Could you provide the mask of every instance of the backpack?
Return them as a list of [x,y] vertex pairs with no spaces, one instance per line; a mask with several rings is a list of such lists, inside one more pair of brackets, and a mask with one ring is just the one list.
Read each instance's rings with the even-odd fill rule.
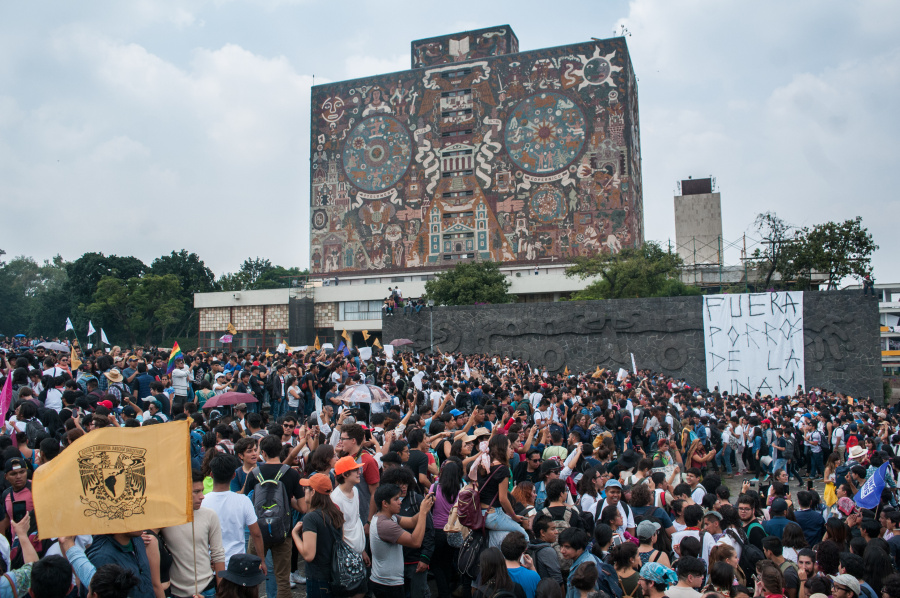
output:
[[253,469],[250,474],[257,479],[258,485],[254,492],[253,504],[265,545],[278,545],[290,537],[292,525],[290,501],[285,484],[280,480],[290,468],[287,464],[282,464],[278,472],[272,480],[267,480],[263,478],[258,466]]
[[25,433],[26,435],[28,447],[34,449],[38,448],[37,444],[41,438],[47,434],[47,433],[42,423],[37,418],[33,418],[26,421]]
[[843,464],[835,469],[835,487],[837,488],[846,482],[848,476],[852,468],[845,464]]
[[797,564],[793,562],[785,560],[780,566],[780,570],[783,574],[789,568],[793,568],[795,572],[799,572],[799,568]]
[[[743,536],[731,527],[726,532],[741,544],[742,548],[739,562],[739,566],[744,573],[746,579],[750,579],[756,572],[756,563],[766,558],[763,551],[749,541],[746,537],[740,537]],[[758,523],[750,525],[758,525]]]
[[624,594],[623,590],[618,581],[618,576],[612,565],[601,561],[599,567],[599,574],[597,582],[598,589],[605,593],[611,598],[623,598]]
[[202,465],[202,461],[204,457],[204,452],[202,446],[202,442],[203,438],[201,434],[194,429],[190,434],[190,447],[192,468],[200,469]]
[[651,505],[645,514],[641,515],[634,514],[634,518],[635,528],[641,521],[650,521],[656,523],[660,526],[657,536],[657,540],[653,545],[654,548],[662,552],[668,556],[672,554],[671,536],[665,531],[665,527],[661,519],[653,515],[656,508]]
[[[461,524],[473,531],[484,529],[484,515],[481,510],[480,490],[477,484],[473,483],[468,485],[459,492],[456,503],[458,518]],[[486,484],[494,474],[502,468],[502,466],[494,470],[484,483]],[[495,502],[492,500],[491,505]]]
[[792,460],[794,455],[794,443],[793,439],[788,436],[784,436],[785,442],[785,448],[781,457],[788,461]]
[[831,450],[830,439],[830,435],[817,431],[813,433],[819,435],[819,446],[823,454],[826,455],[830,454]]
[[468,577],[474,580],[478,578],[480,568],[479,561],[481,553],[487,546],[487,533],[481,529],[475,530],[473,529],[463,543],[459,551],[457,562],[457,568],[460,574]]
[[342,531],[332,528],[334,543],[334,551],[331,564],[332,579],[345,589],[358,589],[365,580],[367,571],[361,555],[355,552],[343,539]]
[[722,432],[714,425],[710,425],[710,436],[713,447],[714,447],[718,453],[723,448],[722,437]]
[[[548,507],[544,507],[540,512],[545,515],[551,518],[550,526],[557,531],[557,536],[564,530],[574,525],[571,522],[572,518],[578,516],[576,509],[571,507],[566,507],[563,519],[554,521]],[[561,570],[566,570],[570,569],[573,561],[562,556],[560,545],[558,539],[550,545],[556,551]]]

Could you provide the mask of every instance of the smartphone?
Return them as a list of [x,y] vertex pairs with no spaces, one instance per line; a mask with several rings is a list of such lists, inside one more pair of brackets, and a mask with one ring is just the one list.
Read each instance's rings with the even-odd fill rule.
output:
[[18,522],[22,520],[27,513],[27,506],[26,501],[13,501],[12,506],[12,518],[14,522]]
[[811,480],[807,480],[807,489],[811,491],[812,489],[813,491],[813,480],[809,479]]

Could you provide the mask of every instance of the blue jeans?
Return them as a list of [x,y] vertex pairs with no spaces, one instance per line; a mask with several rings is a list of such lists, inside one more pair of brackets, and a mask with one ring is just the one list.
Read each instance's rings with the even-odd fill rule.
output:
[[716,454],[715,461],[720,468],[724,468],[728,476],[732,474],[731,457],[732,449],[727,444]]
[[[783,458],[778,458],[773,461],[773,466],[772,473],[780,469],[787,471],[787,460]],[[790,474],[788,471],[788,475],[790,479]]]
[[277,419],[283,415],[287,404],[286,400],[281,399],[281,400],[272,398],[271,402],[271,406],[270,411],[272,418]]
[[[517,523],[504,512],[501,507],[496,507],[493,513],[485,514],[485,527],[487,530],[501,532],[518,532],[528,539],[527,534],[522,526]],[[489,545],[493,547],[499,547],[507,533],[499,534],[489,533]],[[486,513],[487,509],[482,509],[483,513]]]
[[327,582],[310,578],[307,578],[306,589],[306,594],[307,598],[329,598],[332,596],[330,584]]
[[617,452],[620,456],[623,451],[624,453],[624,443],[627,435],[621,432],[616,432],[614,439]]
[[810,459],[811,466],[810,464],[809,478],[815,478],[824,473],[823,460],[823,454],[820,450],[819,452],[811,452]]

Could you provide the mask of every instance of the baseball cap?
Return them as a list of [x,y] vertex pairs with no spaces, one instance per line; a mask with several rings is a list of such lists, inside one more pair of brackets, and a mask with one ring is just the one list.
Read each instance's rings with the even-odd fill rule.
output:
[[363,467],[363,464],[356,462],[352,456],[346,456],[339,459],[336,463],[334,467],[336,475],[342,475],[350,471]]
[[136,415],[136,411],[133,406],[128,405],[123,408],[123,413],[125,417],[135,417]]
[[845,587],[849,589],[857,596],[859,596],[861,590],[859,581],[851,575],[845,573],[835,576],[829,575],[834,583]]
[[24,459],[20,457],[14,457],[6,460],[4,469],[6,473],[13,471],[26,468],[26,463]]
[[333,491],[331,481],[328,475],[320,473],[318,473],[308,478],[300,479],[300,485],[312,488],[316,492],[323,494],[329,494]]
[[637,537],[643,539],[649,539],[661,528],[661,524],[648,520],[640,522],[637,528]]
[[615,487],[616,488],[622,489],[622,485],[619,481],[614,479],[609,479],[606,483],[604,487],[605,488]]
[[786,500],[782,498],[777,498],[772,502],[770,511],[773,513],[784,513],[787,511],[788,507]]
[[539,470],[539,477],[543,477],[552,472],[557,472],[561,471],[561,466],[556,460],[550,459],[542,463]]
[[459,409],[454,409],[452,410],[451,410],[450,414],[455,417],[458,417],[465,414],[465,411],[463,411]]
[[100,401],[96,404],[106,407],[108,409],[112,409],[113,405],[111,401],[107,400],[102,400],[104,401]]

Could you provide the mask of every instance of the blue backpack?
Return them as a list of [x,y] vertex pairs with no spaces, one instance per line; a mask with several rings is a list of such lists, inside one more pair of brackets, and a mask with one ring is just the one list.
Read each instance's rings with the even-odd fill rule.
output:
[[201,468],[204,455],[202,445],[203,439],[203,435],[197,431],[195,430],[190,432],[190,447],[192,468],[197,469]]

